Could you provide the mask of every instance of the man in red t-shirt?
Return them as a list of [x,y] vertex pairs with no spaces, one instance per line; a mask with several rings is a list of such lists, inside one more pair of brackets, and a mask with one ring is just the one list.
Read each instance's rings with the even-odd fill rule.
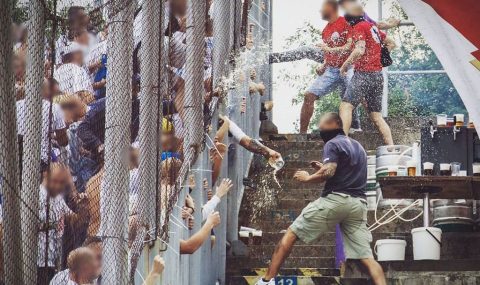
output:
[[346,74],[353,64],[355,72],[350,84],[340,106],[340,113],[344,126],[344,131],[348,133],[352,119],[352,110],[361,103],[364,103],[371,119],[378,129],[381,134],[386,145],[393,145],[393,140],[390,128],[383,118],[381,112],[382,108],[383,80],[381,57],[382,42],[391,47],[393,47],[392,43],[386,42],[386,34],[380,31],[377,26],[366,21],[363,16],[363,10],[359,4],[351,15],[346,15],[346,19],[353,28],[353,40],[355,48],[340,69],[342,74]]
[[317,68],[317,72],[318,76],[312,85],[307,91],[304,96],[304,101],[302,106],[300,122],[300,133],[306,133],[312,116],[314,111],[314,105],[315,101],[327,95],[337,89],[339,89],[342,98],[346,92],[347,87],[353,75],[353,69],[350,69],[347,75],[340,75],[340,68],[351,52],[352,44],[352,27],[346,22],[344,18],[338,15],[338,4],[336,0],[326,0],[323,5],[321,10],[322,18],[328,22],[322,33],[324,44],[318,45],[324,54],[324,64]]

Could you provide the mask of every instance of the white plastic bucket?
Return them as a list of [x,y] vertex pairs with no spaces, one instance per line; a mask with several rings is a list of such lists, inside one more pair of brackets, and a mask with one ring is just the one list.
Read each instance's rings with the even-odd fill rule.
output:
[[439,260],[440,258],[441,242],[442,230],[438,228],[430,227],[421,227],[412,229],[413,250],[414,260]]
[[375,252],[377,255],[377,261],[405,261],[405,249],[407,244],[405,240],[391,239],[382,239],[377,241],[375,245]]

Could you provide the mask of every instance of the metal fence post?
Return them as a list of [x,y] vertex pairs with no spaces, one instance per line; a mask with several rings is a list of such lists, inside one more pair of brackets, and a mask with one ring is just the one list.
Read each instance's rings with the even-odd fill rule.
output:
[[185,83],[185,116],[184,120],[188,130],[185,140],[185,153],[193,150],[198,150],[202,141],[204,132],[203,125],[198,125],[203,122],[202,102],[204,90],[203,78],[204,74],[205,38],[205,25],[206,5],[206,1],[198,1],[190,0],[188,3],[187,24],[186,37],[187,44],[186,49],[186,59],[185,70],[186,74]]
[[25,91],[25,101],[26,109],[24,121],[25,125],[25,131],[23,139],[22,177],[21,200],[22,219],[22,236],[23,268],[24,284],[33,284],[37,282],[37,264],[38,242],[38,210],[40,172],[41,144],[42,131],[42,97],[40,96],[44,79],[44,64],[45,12],[40,0],[32,0],[29,4],[29,20],[27,23],[28,36],[27,40],[28,44],[26,65]]
[[156,167],[157,159],[157,142],[158,136],[157,132],[158,116],[158,98],[159,94],[158,90],[159,76],[159,51],[160,31],[158,30],[160,26],[160,6],[162,1],[150,0],[146,0],[143,4],[142,26],[144,33],[140,54],[141,74],[140,127],[139,132],[140,154],[139,172],[140,186],[138,196],[140,222],[151,230],[155,225],[155,214],[156,200],[151,198],[156,196],[156,179],[154,179],[159,174]]
[[128,224],[129,163],[128,158],[130,143],[130,130],[132,106],[132,56],[133,34],[133,3],[128,0],[116,0],[111,3],[109,8],[110,24],[109,22],[108,44],[109,70],[107,76],[106,124],[105,143],[105,172],[104,185],[101,196],[103,208],[101,215],[101,234],[104,238],[103,248],[104,256],[104,265],[102,271],[102,284],[128,284],[127,236]]
[[17,284],[22,281],[22,270],[21,237],[21,228],[18,226],[20,222],[20,208],[18,170],[18,154],[15,103],[13,74],[11,66],[13,55],[12,44],[13,46],[12,36],[8,29],[11,25],[12,21],[13,1],[5,1],[0,10],[0,26],[7,28],[0,35],[0,79],[0,119],[0,187],[3,198],[2,206],[3,210],[3,263],[4,280],[0,280],[8,284]]

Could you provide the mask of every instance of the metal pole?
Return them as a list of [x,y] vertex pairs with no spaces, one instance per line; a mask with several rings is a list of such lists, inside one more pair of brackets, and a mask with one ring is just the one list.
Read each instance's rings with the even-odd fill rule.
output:
[[[388,117],[388,95],[389,91],[388,86],[388,76],[387,71],[388,73],[388,68],[383,68],[382,73],[384,82],[383,85],[382,106],[382,116],[384,117]],[[381,21],[383,17],[383,0],[378,0],[378,21]]]
[[406,70],[402,71],[400,70],[396,70],[394,71],[388,71],[388,75],[410,75],[429,74],[446,74],[446,71],[444,70]]
[[205,32],[205,24],[206,2],[190,0],[188,3],[187,24],[186,37],[187,42],[186,53],[186,63],[185,70],[186,74],[185,85],[185,101],[184,105],[185,115],[184,122],[187,127],[188,133],[185,142],[184,148],[186,152],[195,151],[199,150],[203,137],[203,118],[202,101],[204,90],[203,80],[204,72],[205,40],[204,42]]
[[429,193],[425,193],[424,195],[423,204],[423,226],[425,227],[429,227]]
[[32,0],[29,4],[29,20],[27,24],[28,35],[27,42],[28,47],[27,51],[25,87],[25,102],[26,110],[24,119],[25,127],[23,142],[22,181],[21,201],[28,201],[28,204],[21,203],[22,219],[22,239],[24,284],[35,284],[37,281],[37,259],[38,233],[36,229],[38,228],[38,208],[39,194],[38,187],[41,175],[40,172],[42,125],[42,97],[40,96],[44,79],[44,48],[45,28],[44,7],[40,0]]
[[141,223],[151,229],[155,222],[155,214],[156,200],[151,198],[156,196],[156,180],[152,179],[158,175],[156,166],[157,160],[157,140],[158,136],[157,132],[158,116],[158,98],[159,94],[158,90],[159,76],[159,61],[160,19],[161,1],[151,0],[146,0],[143,4],[142,26],[144,33],[140,54],[141,58],[141,80],[140,121],[139,135],[140,151],[139,173],[140,185],[138,196],[139,206],[139,216]]
[[[201,193],[202,185],[202,167],[203,157],[201,153],[193,167],[195,169],[193,174],[195,178],[195,187],[190,195],[191,195],[195,202],[195,206],[196,210],[193,214],[194,218],[194,225],[192,230],[190,231],[192,235],[199,231],[202,225],[202,212],[201,207],[203,206],[202,201]],[[204,284],[203,280],[205,273],[202,274],[202,260],[204,263],[202,252],[202,247],[190,256],[189,271],[191,277],[193,277],[188,284],[197,285]]]
[[4,280],[1,280],[6,284],[17,284],[22,282],[22,278],[21,229],[18,225],[20,224],[20,211],[18,171],[18,162],[17,158],[18,152],[16,122],[14,87],[14,80],[11,66],[13,55],[13,43],[11,35],[9,31],[12,22],[13,1],[5,1],[0,10],[0,27],[4,27],[4,31],[0,35],[0,79],[0,121],[0,187],[3,198],[3,261]]
[[388,98],[389,94],[388,81],[388,68],[384,67],[382,71],[383,80],[384,80],[383,86],[382,105],[382,116],[384,117],[388,117]]
[[[233,188],[227,195],[228,202],[227,211],[227,240],[231,242],[238,239],[238,218],[237,214],[238,202],[238,196],[240,192],[240,187],[242,186],[239,182],[240,173],[243,173],[242,163],[241,148],[233,139],[229,152],[228,177],[233,181]],[[241,129],[242,125],[240,123],[241,118],[239,110],[239,97],[241,96],[238,89],[229,91],[228,100],[230,106],[231,106],[229,115],[230,119],[236,123]]]
[[110,4],[109,15],[110,21],[109,25],[108,42],[109,71],[107,77],[106,125],[105,142],[105,175],[101,198],[103,209],[101,213],[101,234],[104,238],[103,248],[104,264],[102,272],[102,284],[128,284],[127,238],[128,224],[129,161],[128,156],[130,144],[130,131],[132,104],[132,53],[133,33],[133,6],[131,1],[125,0],[115,0]]
[[230,22],[230,13],[228,12],[230,7],[230,0],[216,0],[214,3],[214,13],[213,18],[214,38],[213,61],[214,78],[213,76],[213,86],[217,86],[222,76],[226,74],[228,58],[229,54],[229,46],[228,42],[230,29],[224,24]]

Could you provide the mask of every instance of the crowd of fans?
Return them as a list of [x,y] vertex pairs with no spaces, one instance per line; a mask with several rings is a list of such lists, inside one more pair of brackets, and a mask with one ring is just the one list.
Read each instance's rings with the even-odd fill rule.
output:
[[[108,23],[100,28],[90,17],[89,11],[85,7],[73,6],[68,8],[65,31],[56,38],[54,48],[45,42],[44,78],[41,90],[42,103],[41,126],[41,163],[42,179],[39,184],[39,207],[38,256],[37,260],[38,284],[100,284],[102,260],[102,214],[106,206],[102,200],[103,189],[107,186],[104,179],[105,131],[106,120],[108,57],[107,47],[108,35]],[[161,182],[160,200],[165,201],[173,192],[183,160],[184,117],[188,110],[184,110],[186,49],[186,24],[187,0],[165,0],[165,20],[169,22],[164,34],[169,53],[168,62],[170,89],[170,98],[162,98],[163,118],[159,140],[162,161],[158,175]],[[208,193],[208,201],[202,208],[202,221],[195,221],[192,214],[198,207],[189,194],[183,202],[182,217],[191,230],[194,223],[202,223],[201,229],[189,238],[180,242],[180,253],[192,254],[208,239],[215,245],[214,229],[220,222],[220,214],[214,210],[233,185],[229,178],[219,181],[222,160],[228,150],[228,132],[233,125],[236,142],[253,152],[261,154],[270,159],[279,158],[279,154],[247,136],[227,117],[221,117],[210,153],[212,164],[212,186],[218,185],[214,194],[205,180],[203,187]],[[131,129],[130,168],[129,246],[135,237],[138,208],[142,206],[138,200],[140,190],[139,179],[139,146],[138,142],[140,101],[140,62],[139,53],[142,42],[142,7],[135,12],[134,24],[134,45],[131,107],[132,111],[131,125],[123,127]],[[25,78],[28,47],[27,43],[28,31],[23,23],[15,23],[12,28],[15,43],[13,65],[17,114],[18,142],[21,154],[25,153],[23,140],[30,124],[25,96]],[[205,39],[204,78],[204,103],[207,107],[212,98],[219,95],[212,86],[213,38],[213,0],[207,0]],[[160,257],[156,257],[151,272],[144,284],[150,284],[163,271],[164,263]],[[251,75],[250,93],[264,94],[265,86],[261,83],[255,83],[256,75],[253,71]],[[192,180],[189,186],[192,192],[197,188]]]

